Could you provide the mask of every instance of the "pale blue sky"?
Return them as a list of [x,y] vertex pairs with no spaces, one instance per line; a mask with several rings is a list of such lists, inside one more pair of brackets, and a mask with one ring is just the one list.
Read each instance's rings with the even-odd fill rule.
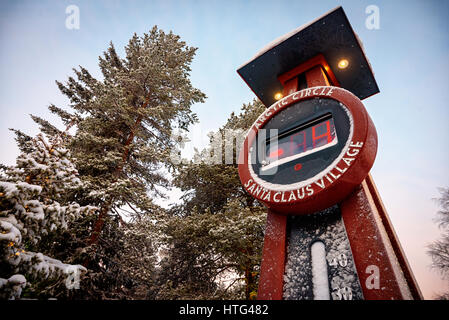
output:
[[[438,196],[437,187],[449,186],[449,131],[446,124],[449,119],[448,91],[449,53],[449,1],[322,0],[258,1],[111,1],[12,1],[0,0],[0,7],[0,143],[0,163],[13,164],[18,153],[13,136],[6,128],[14,127],[34,135],[38,130],[27,114],[31,113],[53,120],[46,107],[51,103],[63,106],[68,102],[58,91],[54,80],[64,81],[71,72],[71,68],[82,65],[98,76],[98,57],[112,39],[119,53],[123,53],[123,47],[134,32],[141,34],[156,25],[165,30],[179,34],[188,44],[199,48],[192,67],[192,82],[209,96],[205,103],[193,106],[199,117],[203,132],[215,130],[224,123],[231,112],[239,110],[241,105],[252,100],[254,95],[236,73],[237,68],[252,57],[258,50],[276,38],[342,4],[354,29],[361,39],[373,68],[381,92],[364,102],[376,126],[379,137],[379,150],[372,174],[423,292],[427,298],[446,287],[437,274],[429,269],[430,260],[425,253],[425,246],[438,237],[440,232],[433,221],[437,207],[432,198]],[[65,26],[66,6],[76,4],[80,10],[80,30],[68,30]],[[367,30],[365,8],[372,4],[380,8],[380,30]]]

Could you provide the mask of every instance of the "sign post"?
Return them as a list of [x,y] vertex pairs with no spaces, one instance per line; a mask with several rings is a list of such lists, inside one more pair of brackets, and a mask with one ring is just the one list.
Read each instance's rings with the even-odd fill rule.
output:
[[329,13],[275,41],[237,71],[264,104],[268,107],[249,130],[239,156],[239,175],[245,190],[268,208],[268,212],[259,284],[258,299],[332,299],[421,299],[422,297],[370,174],[377,150],[377,134],[374,125],[361,100],[379,92],[371,67],[358,40],[342,8],[338,7]]

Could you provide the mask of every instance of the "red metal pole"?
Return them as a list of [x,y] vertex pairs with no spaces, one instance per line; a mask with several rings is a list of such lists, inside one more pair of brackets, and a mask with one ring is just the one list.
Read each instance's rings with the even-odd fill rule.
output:
[[268,209],[266,227],[262,257],[260,276],[259,282],[258,295],[258,300],[282,300],[283,292],[283,281],[286,253],[286,242],[287,216],[276,213]]
[[[422,295],[403,252],[379,195],[370,174],[362,183],[360,187],[340,204],[340,208],[357,270],[365,299],[370,300],[407,300],[414,299],[419,300],[423,299]],[[379,279],[374,279],[375,275]]]

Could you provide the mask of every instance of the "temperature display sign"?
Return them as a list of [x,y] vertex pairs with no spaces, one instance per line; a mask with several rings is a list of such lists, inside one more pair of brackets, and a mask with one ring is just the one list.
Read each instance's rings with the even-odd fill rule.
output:
[[328,86],[317,86],[293,93],[277,102],[260,115],[248,132],[239,155],[239,173],[242,184],[248,193],[277,212],[289,214],[306,214],[327,208],[342,200],[361,183],[368,173],[374,161],[377,148],[377,137],[374,126],[361,101],[350,92],[340,88]]
[[267,140],[266,144],[265,159],[262,164],[262,171],[290,161],[296,160],[314,153],[336,145],[338,141],[334,123],[331,113],[328,113],[307,123],[282,133],[278,136]]

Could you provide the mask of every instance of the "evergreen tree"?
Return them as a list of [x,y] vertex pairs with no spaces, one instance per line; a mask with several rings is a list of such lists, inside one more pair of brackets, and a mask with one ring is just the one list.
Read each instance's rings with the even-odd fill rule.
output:
[[[103,79],[96,79],[84,68],[73,69],[76,77],[69,77],[65,83],[56,82],[60,90],[70,100],[69,109],[50,105],[49,110],[60,118],[66,127],[64,132],[43,118],[31,116],[45,135],[62,139],[75,158],[75,163],[84,186],[76,193],[67,194],[67,198],[84,205],[95,205],[100,209],[72,221],[66,231],[61,232],[45,245],[47,250],[64,261],[83,264],[88,270],[78,290],[60,292],[61,297],[83,299],[127,299],[149,297],[152,289],[153,265],[156,259],[154,246],[149,237],[137,232],[137,224],[123,222],[119,212],[130,212],[133,220],[141,220],[142,215],[154,216],[163,210],[153,203],[153,197],[162,197],[161,187],[169,187],[169,182],[161,169],[165,166],[172,169],[169,153],[175,143],[171,139],[173,129],[184,130],[198,119],[191,109],[192,104],[204,101],[206,95],[193,87],[189,79],[190,65],[197,49],[189,47],[176,34],[163,32],[156,27],[139,38],[135,33],[125,48],[125,58],[119,57],[112,43],[98,60]],[[15,129],[19,149],[29,152],[27,142],[31,137]]]
[[[241,139],[250,126],[265,108],[257,99],[251,103],[243,105],[241,115],[232,114],[226,123],[214,136],[219,138],[211,141],[211,145],[196,156],[196,160],[181,166],[174,180],[175,185],[185,192],[183,203],[172,210],[174,216],[161,226],[166,237],[167,250],[163,260],[159,280],[161,290],[159,294],[164,298],[202,298],[206,299],[237,298],[249,299],[256,297],[259,270],[266,216],[266,209],[243,189],[239,180],[236,153],[240,146],[236,146],[236,141]],[[225,164],[226,146],[231,147],[234,162]],[[219,158],[219,163],[212,164],[207,160],[214,151]],[[226,130],[237,132],[237,137],[230,134]]]
[[[152,196],[162,196],[159,187],[169,187],[168,180],[160,170],[162,164],[171,166],[169,154],[175,143],[170,139],[174,127],[184,130],[198,119],[191,111],[192,104],[204,101],[205,95],[191,85],[189,78],[190,67],[196,48],[189,47],[176,35],[171,32],[167,34],[155,27],[141,37],[134,34],[125,48],[126,55],[123,59],[119,57],[112,43],[98,62],[103,76],[103,80],[97,80],[84,68],[74,69],[77,79],[70,77],[66,83],[57,82],[59,90],[70,99],[71,113],[53,105],[49,107],[50,111],[58,115],[66,126],[76,125],[76,134],[69,138],[69,147],[76,158],[76,164],[79,172],[86,184],[85,201],[101,208],[90,237],[89,244],[96,244],[107,215],[126,205],[137,214],[152,212],[159,209],[153,204]],[[42,131],[49,135],[62,134],[57,128],[46,121],[37,117],[32,117],[40,125]]]
[[157,255],[159,247],[158,236],[158,230],[155,223],[157,221],[153,215],[144,217],[138,221],[131,222],[123,227],[124,232],[123,241],[123,250],[121,250],[120,259],[121,269],[123,273],[129,275],[130,280],[125,290],[127,298],[138,299],[155,299],[155,291],[158,290],[156,282]]
[[[441,208],[438,212],[438,215],[436,220],[439,225],[444,231],[444,232],[440,239],[437,240],[428,246],[428,253],[432,259],[432,267],[440,272],[444,279],[449,280],[449,188],[440,188],[440,194],[441,194],[440,198],[436,199],[439,204]],[[436,299],[449,300],[449,291],[438,296]]]
[[71,161],[70,153],[63,145],[60,140],[46,141],[41,134],[33,139],[22,139],[21,149],[29,151],[21,153],[18,157],[16,166],[3,167],[0,180],[0,297],[7,298],[19,298],[23,289],[28,284],[26,290],[28,296],[38,297],[44,295],[52,295],[56,286],[64,287],[70,289],[79,285],[80,275],[87,270],[79,265],[69,265],[42,253],[43,243],[60,229],[67,229],[69,222],[98,209],[90,206],[80,206],[77,202],[67,201],[80,190],[81,184],[77,171]]
[[259,273],[260,255],[263,243],[263,235],[266,216],[265,211],[261,208],[243,208],[238,200],[232,200],[219,212],[212,214],[208,209],[200,213],[195,210],[189,215],[184,217],[178,216],[172,217],[160,225],[167,249],[160,264],[158,279],[158,290],[155,297],[159,299],[251,299],[255,298]]

